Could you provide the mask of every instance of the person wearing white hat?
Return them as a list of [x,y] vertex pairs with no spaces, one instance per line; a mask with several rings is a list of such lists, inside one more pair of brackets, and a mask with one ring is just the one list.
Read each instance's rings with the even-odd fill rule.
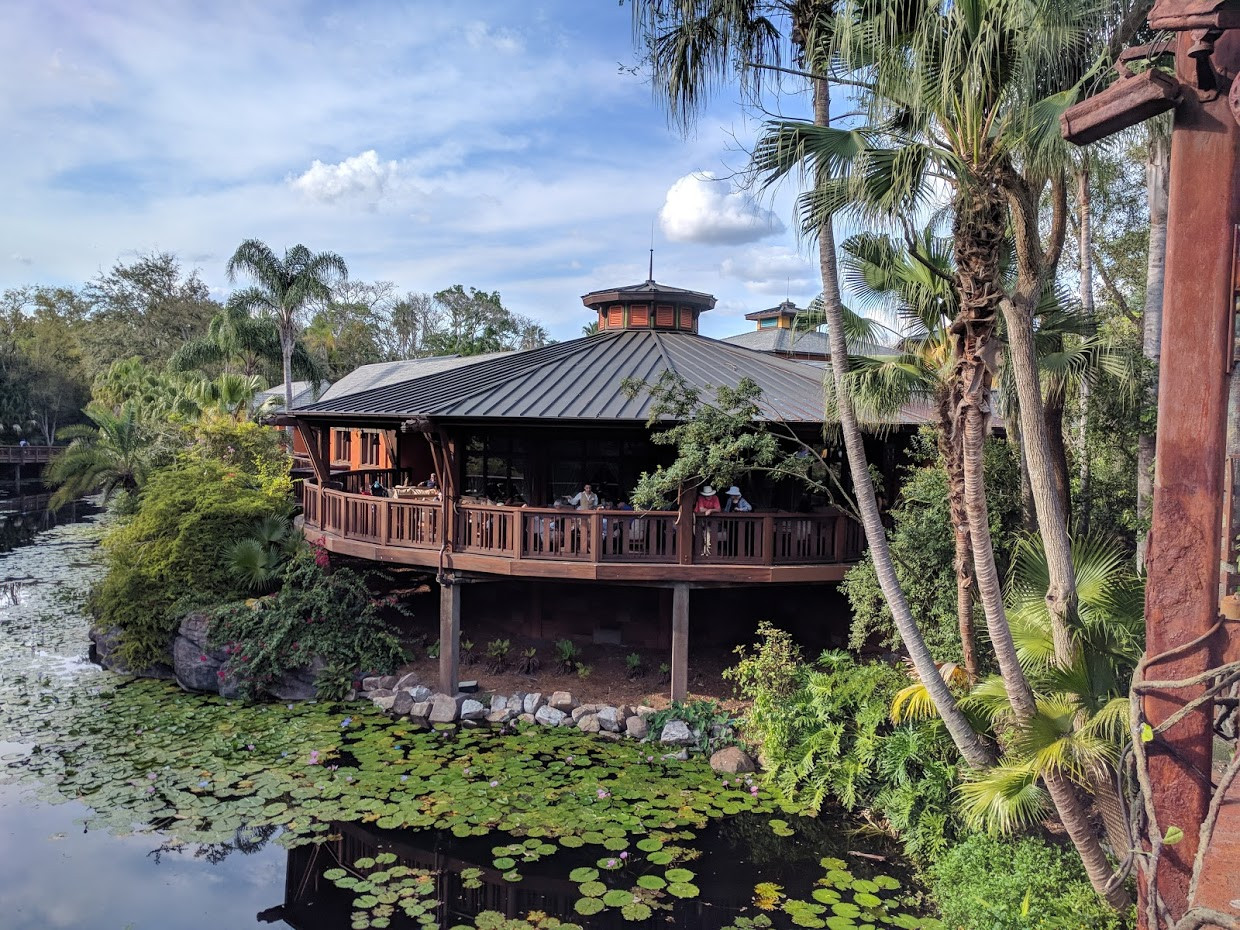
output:
[[[705,484],[699,490],[694,509],[694,515],[706,518],[718,514],[722,508],[715,489],[710,484]],[[702,544],[702,555],[710,556],[712,548],[712,538],[711,521],[704,520],[701,534]]]
[[752,506],[743,496],[739,488],[734,485],[729,488],[726,492],[727,499],[723,508],[725,512],[752,512]]

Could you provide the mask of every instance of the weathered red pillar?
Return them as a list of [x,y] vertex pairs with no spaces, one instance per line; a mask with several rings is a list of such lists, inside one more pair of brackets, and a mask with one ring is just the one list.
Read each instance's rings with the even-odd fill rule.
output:
[[[1229,110],[1226,89],[1210,98],[1198,90],[1198,62],[1187,54],[1196,37],[1182,32],[1177,49],[1176,74],[1184,86],[1183,102],[1176,109],[1173,136],[1153,511],[1147,567],[1146,628],[1148,655],[1157,655],[1195,639],[1215,624],[1218,615],[1228,366],[1233,344],[1228,328],[1232,300],[1233,229],[1240,220],[1240,126]],[[1210,799],[1211,709],[1207,707],[1187,718],[1149,746],[1153,801],[1161,827],[1179,826],[1185,840],[1164,850],[1158,874],[1158,889],[1173,916],[1183,915],[1199,829]],[[1209,644],[1172,660],[1151,665],[1147,677],[1156,680],[1181,679],[1213,666],[1218,646]],[[1191,690],[1147,694],[1143,707],[1147,721],[1156,726],[1195,695]],[[1217,42],[1212,65],[1235,73],[1240,62],[1240,33],[1226,32]]]

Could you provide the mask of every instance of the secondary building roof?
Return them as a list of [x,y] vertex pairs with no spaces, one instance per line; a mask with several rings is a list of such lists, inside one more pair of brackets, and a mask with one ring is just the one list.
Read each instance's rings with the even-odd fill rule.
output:
[[645,390],[630,398],[622,388],[627,378],[653,384],[666,372],[673,372],[709,397],[713,387],[737,387],[744,377],[753,380],[762,391],[763,418],[791,423],[818,424],[824,420],[823,369],[690,333],[632,329],[611,331],[533,350],[506,354],[431,373],[415,374],[407,379],[347,393],[333,389],[330,396],[294,411],[305,416],[396,418],[422,416],[450,419],[492,419],[645,422],[653,404]]
[[326,401],[367,390],[401,383],[413,379],[474,364],[512,353],[500,352],[470,356],[448,355],[374,363],[361,366],[338,380],[320,396],[319,401]]

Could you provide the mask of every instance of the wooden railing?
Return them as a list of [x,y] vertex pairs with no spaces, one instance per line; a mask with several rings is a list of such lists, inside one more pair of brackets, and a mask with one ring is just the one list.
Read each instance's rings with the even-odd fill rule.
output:
[[[798,514],[772,513],[719,514],[693,517],[690,551],[683,551],[675,512],[587,511],[461,503],[456,505],[454,551],[519,560],[653,564],[765,566],[848,563],[859,560],[864,542],[859,524],[842,513]],[[305,524],[332,535],[393,547],[439,549],[445,542],[443,501],[378,497],[318,487],[307,481],[301,494]]]
[[26,446],[0,445],[0,464],[48,463],[57,449],[53,446],[38,446],[32,445]]

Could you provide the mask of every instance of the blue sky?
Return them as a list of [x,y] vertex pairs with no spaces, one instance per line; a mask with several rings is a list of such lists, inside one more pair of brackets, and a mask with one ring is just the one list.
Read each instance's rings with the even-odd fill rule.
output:
[[[295,243],[343,254],[354,278],[394,280],[402,291],[434,291],[457,283],[500,292],[509,308],[542,320],[556,339],[576,336],[589,315],[579,301],[585,291],[644,280],[652,221],[655,226],[655,277],[662,282],[715,293],[720,306],[703,320],[703,332],[718,336],[748,329],[741,315],[791,296],[803,305],[815,294],[814,265],[793,232],[791,188],[754,197],[734,177],[759,126],[744,116],[737,92],[724,88],[688,138],[669,125],[645,78],[620,69],[635,62],[629,7],[612,0],[315,3],[287,2],[98,2],[94,0],[20,0],[6,6],[6,27],[0,34],[0,166],[7,180],[0,238],[0,289],[34,283],[75,285],[140,251],[173,250],[222,297],[229,291],[222,265],[242,238],[259,237],[279,250]],[[795,82],[771,106],[801,116],[808,103]]]

